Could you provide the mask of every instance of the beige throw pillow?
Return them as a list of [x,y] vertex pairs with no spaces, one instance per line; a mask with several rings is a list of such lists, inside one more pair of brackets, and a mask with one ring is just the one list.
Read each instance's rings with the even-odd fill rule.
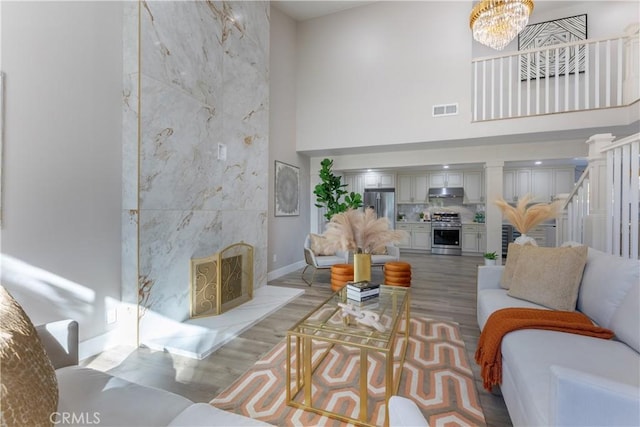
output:
[[[500,283],[501,287],[505,289],[509,289],[510,288],[517,263],[520,256],[521,248],[525,246],[517,243],[509,243],[507,252],[507,256],[503,273]],[[527,245],[531,245],[528,243],[524,244]]]
[[383,245],[373,249],[371,253],[373,254],[371,255],[386,255],[388,254],[386,245]]
[[58,398],[57,380],[54,369],[45,351],[33,325],[18,303],[11,296],[4,287],[0,286],[0,361],[1,371],[0,402],[2,402],[2,411],[0,411],[0,425],[15,426],[37,426],[52,425],[54,420],[51,415],[57,410]]
[[526,245],[520,248],[520,252],[509,290],[508,295],[536,303],[552,309],[567,311],[575,311],[579,288],[587,258],[587,246],[567,248],[549,248]]
[[321,235],[314,234],[310,234],[311,240],[311,244],[310,246],[313,253],[317,256],[328,256],[335,255],[335,251],[328,248],[328,243],[325,237]]

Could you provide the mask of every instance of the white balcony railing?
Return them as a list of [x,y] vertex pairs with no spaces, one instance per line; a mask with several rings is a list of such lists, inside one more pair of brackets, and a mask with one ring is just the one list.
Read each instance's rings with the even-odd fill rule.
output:
[[586,40],[550,46],[491,57],[472,59],[473,121],[481,121],[614,107],[629,105],[638,99],[639,40],[638,25],[632,25],[624,36],[609,38]]

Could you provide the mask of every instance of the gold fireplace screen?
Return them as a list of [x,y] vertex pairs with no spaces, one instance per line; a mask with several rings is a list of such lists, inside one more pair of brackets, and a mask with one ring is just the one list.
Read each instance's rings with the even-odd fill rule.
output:
[[204,258],[192,259],[190,263],[190,318],[218,315],[252,299],[253,293],[253,246],[243,243],[236,243],[225,248],[216,254]]

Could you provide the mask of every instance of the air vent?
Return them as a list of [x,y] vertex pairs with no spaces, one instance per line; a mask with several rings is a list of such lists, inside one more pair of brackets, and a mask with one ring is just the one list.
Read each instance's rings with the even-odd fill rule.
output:
[[433,117],[437,117],[454,115],[458,115],[458,106],[459,105],[456,103],[451,104],[434,105],[432,112]]

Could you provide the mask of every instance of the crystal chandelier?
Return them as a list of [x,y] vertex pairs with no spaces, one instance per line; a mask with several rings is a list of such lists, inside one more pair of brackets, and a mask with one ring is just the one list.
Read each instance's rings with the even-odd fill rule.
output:
[[474,39],[481,43],[497,50],[501,50],[513,40],[518,34],[527,25],[529,17],[534,7],[533,0],[481,0],[473,9],[470,16],[470,28],[472,29]]

